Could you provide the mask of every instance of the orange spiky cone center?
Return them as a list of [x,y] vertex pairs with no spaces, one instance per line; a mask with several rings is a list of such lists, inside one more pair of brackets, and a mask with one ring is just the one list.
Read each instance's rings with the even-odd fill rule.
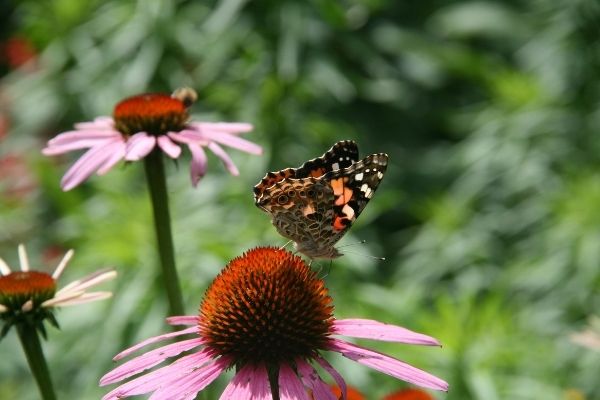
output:
[[0,277],[0,303],[12,309],[20,308],[27,301],[32,300],[35,304],[39,304],[53,297],[56,291],[56,281],[47,273],[36,271],[17,271]]
[[181,100],[165,94],[156,93],[154,94],[144,94],[131,97],[122,101],[115,107],[113,115],[115,123],[115,127],[124,135],[129,136],[139,132],[145,132],[151,135],[158,136],[163,135],[169,132],[178,132],[184,129],[186,123],[189,117],[186,106]]
[[230,262],[208,288],[200,308],[199,334],[206,340],[206,345],[220,355],[229,356],[239,365],[250,363],[264,363],[276,366],[285,361],[290,362],[298,358],[309,359],[326,346],[333,321],[333,304],[324,283],[301,258],[283,250],[266,247],[251,250]]

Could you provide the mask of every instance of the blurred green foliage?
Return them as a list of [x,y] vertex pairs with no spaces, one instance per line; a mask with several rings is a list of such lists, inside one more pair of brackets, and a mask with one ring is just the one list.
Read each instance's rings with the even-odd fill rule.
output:
[[[116,266],[120,274],[112,301],[62,310],[57,316],[63,330],[51,330],[45,348],[60,398],[97,398],[106,392],[95,384],[110,367],[112,355],[137,340],[165,331],[166,302],[154,276],[156,255],[147,195],[140,165],[124,166],[64,194],[57,184],[73,157],[47,159],[39,151],[47,139],[79,122],[110,113],[118,100],[133,94],[192,86],[201,94],[193,116],[206,120],[243,120],[256,124],[249,138],[266,147],[263,159],[231,152],[243,174],[233,179],[211,158],[209,173],[195,190],[188,184],[187,159],[168,169],[176,248],[188,313],[195,312],[207,285],[229,259],[258,244],[283,245],[265,214],[253,206],[251,187],[269,169],[299,165],[341,139],[356,139],[364,153],[388,151],[392,162],[377,194],[343,243],[367,239],[367,246],[349,246],[346,257],[321,265],[333,295],[338,316],[373,318],[431,334],[443,342],[442,350],[385,344],[374,346],[449,380],[450,393],[435,395],[440,399],[568,399],[575,389],[588,399],[600,399],[600,354],[576,346],[568,337],[600,309],[600,48],[600,3],[596,0],[447,1],[404,2],[389,0],[242,1],[26,1],[3,3],[1,39],[24,38],[37,50],[37,56],[17,68],[5,60],[0,85],[0,112],[9,127],[0,133],[0,256],[15,265],[17,243],[26,242],[35,261],[50,270],[57,261],[52,249],[76,248],[76,255],[64,278],[65,283],[105,265]],[[0,343],[0,398],[35,399],[37,395],[14,334]],[[405,384],[344,360],[332,359],[345,377],[373,400]],[[388,259],[380,263],[355,253],[370,253]],[[220,388],[216,384],[205,398],[217,398]]]

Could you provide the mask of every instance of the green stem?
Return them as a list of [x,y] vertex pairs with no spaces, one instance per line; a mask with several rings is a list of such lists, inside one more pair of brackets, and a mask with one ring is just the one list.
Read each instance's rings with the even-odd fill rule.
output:
[[56,397],[50,376],[37,331],[34,327],[22,324],[17,324],[16,326],[19,338],[31,371],[34,376],[42,398],[44,400],[56,400]]
[[144,158],[146,176],[152,204],[156,236],[158,244],[160,263],[162,270],[162,279],[166,288],[169,302],[169,309],[170,315],[185,315],[181,291],[175,263],[173,243],[166,182],[162,154],[161,150],[155,149],[149,155]]

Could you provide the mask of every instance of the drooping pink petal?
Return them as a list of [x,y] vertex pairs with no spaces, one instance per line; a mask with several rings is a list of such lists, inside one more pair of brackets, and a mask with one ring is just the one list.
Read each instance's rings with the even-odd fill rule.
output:
[[226,168],[232,175],[237,176],[239,175],[239,171],[233,162],[233,161],[229,156],[217,143],[211,142],[207,147],[219,158],[220,158]]
[[345,357],[350,359],[386,374],[413,384],[432,389],[446,391],[448,390],[448,384],[444,381],[426,372],[394,358],[375,351],[371,350],[337,339],[332,339],[328,346],[328,350],[339,352]]
[[299,378],[293,370],[285,362],[280,366],[279,373],[279,378],[278,380],[279,384],[280,400],[310,400],[307,392]]
[[313,398],[321,400],[338,400],[329,387],[320,377],[315,369],[305,361],[301,359],[296,360],[297,369],[301,379],[305,386],[311,389],[313,394]]
[[111,144],[109,142],[104,145],[91,148],[72,165],[63,177],[61,181],[61,186],[64,191],[70,190],[81,183],[94,173],[99,168],[110,158],[111,154],[106,152],[106,147]]
[[126,150],[125,159],[129,161],[137,161],[145,157],[154,147],[156,143],[156,136],[149,135],[145,132],[139,132],[131,136],[127,141],[127,145]]
[[[209,350],[205,349],[199,352],[185,356],[168,365],[147,373],[119,386],[107,394],[103,399],[119,399],[123,397],[148,393],[178,378],[178,377],[192,373],[205,364],[212,360]],[[105,376],[100,382],[100,386],[107,385],[104,382]]]
[[229,359],[221,358],[214,362],[203,367],[194,370],[186,375],[174,377],[170,382],[163,383],[148,400],[171,400],[175,399],[182,400],[194,400],[197,394],[216,379],[222,373],[229,367]]
[[426,335],[411,331],[405,328],[393,325],[385,324],[377,321],[365,319],[344,319],[333,321],[333,332],[336,334],[359,338],[371,339],[421,345],[439,346],[441,344],[434,338]]
[[237,123],[219,122],[193,122],[188,125],[193,127],[197,130],[201,131],[205,129],[233,134],[245,133],[250,131],[253,129],[253,125],[249,123],[245,123],[241,122]]
[[251,154],[260,155],[262,154],[262,147],[251,142],[234,135],[227,133],[217,132],[210,130],[206,129],[201,131],[201,134],[207,139],[213,142],[219,143]]
[[196,187],[201,178],[205,175],[207,166],[207,158],[206,154],[202,148],[196,144],[192,143],[188,145],[188,146],[192,155],[192,158],[190,166],[190,175],[193,186]]
[[167,345],[148,352],[129,361],[114,369],[102,378],[101,384],[107,384],[114,383],[136,374],[152,367],[162,362],[166,359],[196,347],[202,344],[202,339],[195,338]]
[[199,316],[172,316],[166,318],[167,323],[171,325],[197,325],[199,320]]
[[196,144],[202,146],[207,146],[209,142],[203,135],[196,131],[192,130],[183,130],[177,133],[173,132],[168,133],[168,136],[173,140],[180,143],[187,144]]
[[[191,334],[197,332],[197,327],[192,327],[179,331],[173,332],[152,337],[145,340],[117,354],[112,360],[117,361],[128,356],[141,348],[151,344],[171,338],[187,334]],[[200,338],[197,340],[201,340]]]
[[218,400],[236,400],[241,399],[264,400],[271,400],[271,390],[266,369],[263,365],[257,366],[247,365],[238,371],[232,380],[227,386]]
[[98,169],[97,174],[102,175],[106,174],[110,169],[124,158],[126,146],[124,142],[119,141],[112,145],[106,150],[112,152],[110,158],[106,160],[104,164]]
[[341,391],[341,400],[347,400],[347,386],[343,378],[327,360],[323,358],[318,354],[315,359],[321,366],[321,367],[327,371],[334,380]]
[[174,159],[178,158],[181,153],[181,148],[170,140],[168,136],[162,135],[157,138],[158,146],[170,157]]

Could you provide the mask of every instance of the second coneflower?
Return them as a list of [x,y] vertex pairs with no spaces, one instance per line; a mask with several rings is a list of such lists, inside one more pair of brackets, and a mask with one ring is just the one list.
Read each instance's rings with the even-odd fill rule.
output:
[[346,399],[346,385],[342,377],[323,357],[322,352],[334,352],[359,363],[394,377],[420,386],[437,390],[447,390],[448,386],[445,381],[392,357],[358,346],[336,336],[342,336],[421,345],[439,346],[437,339],[396,326],[365,319],[346,319],[338,320],[334,318],[332,300],[325,285],[301,258],[281,249],[269,248],[256,248],[231,261],[213,282],[207,290],[198,316],[169,317],[168,322],[173,325],[193,325],[186,329],[148,339],[117,355],[115,361],[130,355],[146,345],[177,336],[196,333],[198,337],[184,340],[152,350],[127,362],[105,375],[101,380],[101,386],[118,382],[140,373],[184,352],[196,350],[163,367],[139,376],[118,387],[105,396],[104,400],[117,399],[140,394],[153,393],[152,398],[173,399],[192,399],[227,369],[235,368],[236,374],[219,399],[310,399],[310,393],[317,399],[337,400],[330,387],[323,381],[314,366],[318,365],[328,372],[342,391],[342,398]]
[[73,255],[73,250],[68,251],[52,274],[31,269],[24,245],[20,245],[18,250],[20,263],[20,271],[13,271],[0,257],[0,322],[2,326],[0,333],[0,340],[13,327],[15,327],[32,373],[38,386],[42,400],[55,400],[56,398],[49,372],[38,335],[39,332],[45,337],[46,333],[44,324],[46,321],[58,328],[58,324],[53,313],[54,308],[80,304],[105,299],[111,296],[110,292],[102,291],[90,292],[87,290],[116,276],[114,269],[102,270],[75,281],[59,289],[57,287],[57,281]]

